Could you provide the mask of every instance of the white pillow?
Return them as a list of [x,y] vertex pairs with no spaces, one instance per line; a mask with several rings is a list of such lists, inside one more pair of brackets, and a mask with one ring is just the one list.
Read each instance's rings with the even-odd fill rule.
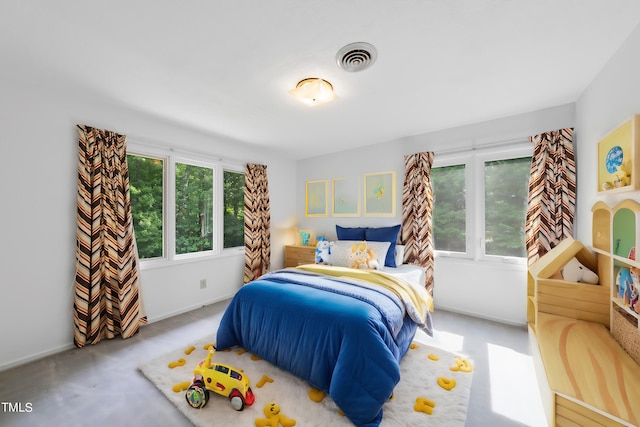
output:
[[331,255],[330,259],[331,265],[353,268],[366,269],[379,269],[383,267],[386,256],[390,246],[390,242],[355,241],[343,240],[335,241],[331,251]]
[[406,245],[396,245],[395,254],[395,262],[396,266],[400,266],[400,265],[404,264],[405,246]]

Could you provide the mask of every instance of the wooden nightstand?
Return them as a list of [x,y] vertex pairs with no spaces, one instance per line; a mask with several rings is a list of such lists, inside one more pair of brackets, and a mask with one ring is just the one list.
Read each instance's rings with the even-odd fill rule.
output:
[[306,264],[311,264],[315,263],[315,246],[286,245],[284,249],[285,251],[284,267],[295,267],[299,265]]

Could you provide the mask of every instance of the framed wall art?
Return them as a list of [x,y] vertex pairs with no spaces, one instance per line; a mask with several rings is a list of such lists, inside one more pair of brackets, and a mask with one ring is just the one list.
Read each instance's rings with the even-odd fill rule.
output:
[[364,174],[364,212],[365,216],[395,216],[395,172],[384,172],[380,173]]
[[610,193],[632,191],[638,189],[639,170],[638,151],[640,147],[640,115],[635,115],[608,134],[598,142],[598,163],[597,172],[599,193]]
[[328,180],[318,180],[316,181],[306,181],[306,201],[305,216],[310,217],[328,216]]
[[358,180],[354,178],[334,178],[332,181],[332,216],[337,217],[356,217],[360,216],[360,204]]

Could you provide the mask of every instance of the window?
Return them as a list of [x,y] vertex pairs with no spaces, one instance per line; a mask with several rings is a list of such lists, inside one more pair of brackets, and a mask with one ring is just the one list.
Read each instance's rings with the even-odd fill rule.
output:
[[433,214],[434,244],[436,249],[457,252],[466,252],[466,208],[465,185],[465,164],[433,168],[431,174],[432,186],[436,201]]
[[528,181],[530,174],[531,156],[522,158],[490,161],[484,163],[484,193],[485,201],[484,228],[485,254],[490,255],[514,257],[526,257],[525,236],[525,228],[528,193]]
[[214,188],[213,184],[214,168],[176,162],[175,167],[175,255],[209,251],[213,250],[213,202]]
[[228,248],[244,246],[244,181],[245,177],[244,173],[224,170],[224,206],[223,225],[224,223],[223,247]]
[[525,228],[532,143],[512,144],[509,148],[496,148],[471,151],[467,154],[445,155],[437,155],[431,173],[434,198],[433,229],[435,250],[442,256],[466,257],[477,259],[509,259],[526,257],[525,238]]
[[136,240],[140,259],[160,258],[164,257],[164,242],[163,238],[164,226],[164,185],[165,163],[162,158],[149,157],[127,154],[127,160],[129,171],[131,206]]
[[146,267],[219,254],[228,249],[244,246],[244,175],[241,171],[244,166],[228,164],[219,160],[213,161],[202,156],[193,155],[177,158],[175,152],[136,146],[130,142],[127,157],[129,169],[131,202],[134,228],[141,265]]

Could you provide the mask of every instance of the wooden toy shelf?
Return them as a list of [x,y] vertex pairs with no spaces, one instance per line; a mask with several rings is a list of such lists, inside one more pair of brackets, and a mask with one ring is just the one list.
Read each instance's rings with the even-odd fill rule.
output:
[[[546,414],[550,425],[564,426],[587,425],[640,426],[640,358],[633,355],[636,344],[640,355],[640,332],[638,324],[640,316],[620,297],[616,277],[621,268],[640,267],[640,262],[628,257],[634,253],[631,249],[638,246],[640,236],[635,225],[640,223],[640,204],[629,199],[612,208],[600,201],[592,207],[593,223],[593,253],[580,242],[567,238],[528,268],[527,312],[533,356]],[[585,266],[599,275],[599,285],[563,281],[558,271],[574,256]],[[621,333],[626,335],[626,340],[618,337]]]

